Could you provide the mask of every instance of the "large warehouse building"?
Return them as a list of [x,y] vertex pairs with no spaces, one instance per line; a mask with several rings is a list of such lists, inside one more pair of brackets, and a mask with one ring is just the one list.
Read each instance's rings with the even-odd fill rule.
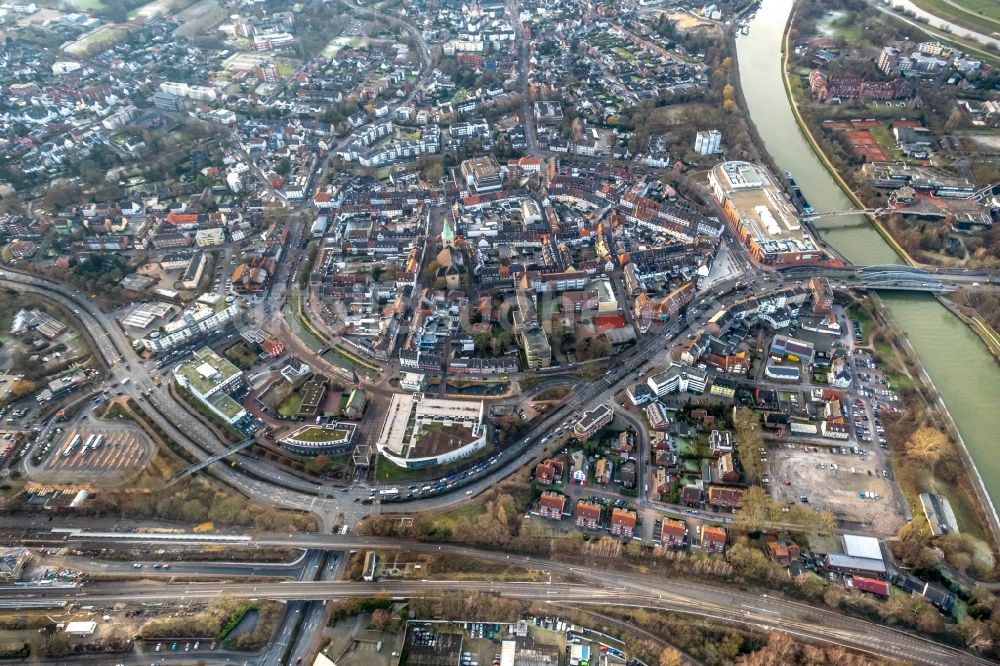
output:
[[759,263],[780,266],[815,264],[829,259],[806,230],[802,228],[797,210],[783,192],[781,185],[765,167],[739,161],[730,161],[714,166],[709,175],[710,185],[731,227]]

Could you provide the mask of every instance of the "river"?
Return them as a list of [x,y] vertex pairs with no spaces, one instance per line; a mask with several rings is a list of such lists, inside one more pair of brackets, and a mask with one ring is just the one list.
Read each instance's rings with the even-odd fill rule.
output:
[[[997,454],[1000,414],[993,392],[1000,389],[1000,367],[976,335],[930,296],[885,293],[882,297],[894,319],[907,336],[955,421],[995,506],[1000,498],[1000,458]],[[821,163],[800,131],[787,100],[781,74],[781,48],[783,32],[794,0],[764,0],[751,24],[749,35],[737,37],[737,46],[740,76],[749,113],[769,154],[779,167],[792,173],[807,199],[817,212],[850,209],[853,205]],[[815,223],[827,241],[855,264],[901,263],[900,259],[865,217],[822,218]]]

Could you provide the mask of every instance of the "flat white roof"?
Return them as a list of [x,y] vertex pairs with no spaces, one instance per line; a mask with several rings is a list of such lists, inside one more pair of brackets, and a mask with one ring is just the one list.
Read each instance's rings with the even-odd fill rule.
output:
[[71,621],[65,625],[65,632],[73,634],[91,634],[96,630],[97,624],[93,621]]
[[217,374],[217,370],[213,366],[206,362],[200,365],[196,368],[197,372],[205,379],[209,379]]
[[378,442],[379,448],[385,448],[397,455],[401,455],[404,445],[404,437],[415,401],[411,394],[393,394]]
[[845,534],[844,538],[846,555],[871,559],[884,560],[879,543],[877,539],[873,537]]

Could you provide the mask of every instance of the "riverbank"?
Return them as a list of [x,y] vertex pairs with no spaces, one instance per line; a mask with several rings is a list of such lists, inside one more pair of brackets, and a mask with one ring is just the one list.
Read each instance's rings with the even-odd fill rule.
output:
[[939,294],[938,301],[977,334],[984,342],[995,358],[1000,362],[1000,335],[980,315],[970,308],[971,314],[964,311],[962,306]]
[[[788,63],[790,51],[790,37],[791,27],[796,15],[796,5],[792,10],[784,28],[781,50],[781,75],[784,88],[792,113],[803,136],[809,144],[824,167],[853,205],[860,209],[867,207],[841,176],[816,139],[801,113],[791,87],[791,83],[788,73]],[[874,215],[862,215],[869,220],[875,229],[903,261],[911,266],[922,267],[920,263],[913,259],[898,243],[880,221]]]
[[[940,393],[905,334],[877,295],[872,295],[867,303],[872,319],[883,327],[888,345],[903,363],[907,373],[916,381],[914,387],[917,398],[921,403],[925,414],[929,416],[934,426],[948,433],[955,444],[966,475],[964,483],[960,481],[953,490],[965,491],[982,526],[984,535],[988,534],[991,540],[990,549],[1000,556],[1000,518],[992,501],[977,467],[953,417],[943,400]],[[921,406],[910,404],[907,409],[914,410]],[[915,422],[919,420],[915,415],[911,415]],[[952,497],[953,504],[957,505],[956,498]],[[936,491],[941,492],[940,486]]]
[[[915,361],[916,373],[924,390],[926,403],[932,408],[955,442],[963,461],[970,487],[976,498],[981,509],[980,515],[995,544],[1000,544],[1000,521],[984,481],[964,439],[959,432],[957,424],[906,335],[902,333],[894,318],[880,302],[879,312],[905,342],[902,351]],[[858,207],[862,207],[860,200],[838,173],[812,134],[796,104],[788,74],[788,60],[790,52],[790,30],[796,14],[794,5],[785,21],[777,44],[780,48],[780,82],[790,109],[792,118],[805,142],[814,154],[821,172],[826,172],[849,202]],[[917,265],[878,220],[869,218],[869,228],[875,230],[898,260]],[[976,330],[979,342],[986,342]]]
[[[797,4],[792,10],[784,28],[781,50],[781,74],[783,86],[794,118],[804,139],[809,143],[820,162],[854,206],[860,209],[866,208],[864,203],[843,178],[830,160],[812,132],[802,115],[792,89],[789,74],[790,37],[792,24],[796,16]],[[1000,363],[1000,336],[984,320],[959,313],[957,309],[944,305],[976,334],[996,361]],[[914,259],[896,240],[891,233],[879,219],[872,215],[863,215],[905,264],[925,269],[927,265]]]

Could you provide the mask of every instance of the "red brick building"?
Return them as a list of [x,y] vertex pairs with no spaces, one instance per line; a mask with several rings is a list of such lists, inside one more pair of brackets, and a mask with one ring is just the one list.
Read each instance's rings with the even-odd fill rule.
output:
[[543,492],[539,502],[539,514],[541,517],[553,520],[562,520],[566,500],[565,496],[552,492]]
[[687,528],[683,521],[666,518],[664,518],[662,522],[660,538],[662,548],[678,548],[685,546]]
[[627,538],[632,538],[637,521],[637,513],[626,509],[614,508],[611,515],[611,534]]
[[701,540],[703,550],[708,552],[719,553],[723,552],[727,541],[727,533],[723,528],[708,526],[703,528]]
[[577,527],[594,530],[599,528],[601,519],[601,506],[596,503],[585,501],[580,501],[576,504],[575,511],[575,523]]

